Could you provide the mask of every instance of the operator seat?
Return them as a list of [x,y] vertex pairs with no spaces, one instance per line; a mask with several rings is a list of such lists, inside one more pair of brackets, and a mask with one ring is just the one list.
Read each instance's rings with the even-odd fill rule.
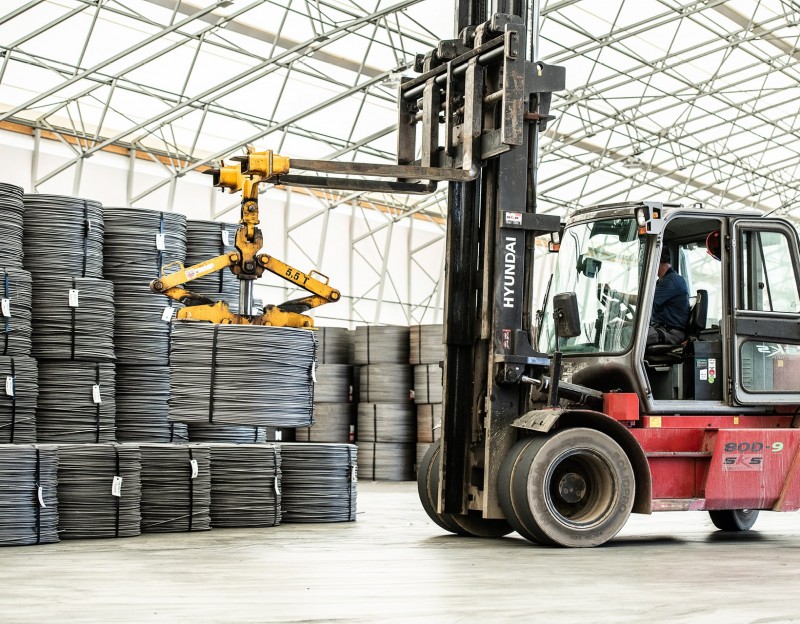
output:
[[688,343],[697,340],[701,332],[706,328],[708,307],[708,291],[704,289],[698,289],[695,302],[691,309],[685,333],[686,337],[684,341],[677,345],[658,344],[647,346],[644,358],[647,366],[669,366],[683,362],[685,348]]

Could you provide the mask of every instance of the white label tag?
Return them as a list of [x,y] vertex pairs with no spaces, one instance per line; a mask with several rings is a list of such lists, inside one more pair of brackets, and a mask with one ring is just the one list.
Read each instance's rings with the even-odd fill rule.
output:
[[198,463],[196,459],[192,459],[190,460],[191,468],[191,479],[195,479],[198,475],[199,474],[199,470]]
[[112,482],[111,495],[117,497],[121,497],[121,490],[123,479],[119,476],[114,476]]
[[162,321],[169,322],[172,320],[174,312],[174,308],[168,305],[164,309],[162,313],[162,318],[161,316]]
[[15,395],[15,378],[12,376],[7,376],[5,384],[5,391],[7,396],[14,397]]
[[274,481],[274,489],[276,494],[279,495],[281,494],[279,477],[275,476]]
[[155,238],[156,242],[156,249],[162,251],[166,250],[165,239],[165,233],[157,233]]
[[226,229],[221,231],[222,242],[224,246],[230,246],[229,233]]
[[11,317],[10,304],[10,300],[7,298],[2,298],[0,301],[0,311],[4,317]]
[[351,478],[353,482],[357,482],[357,465],[353,465],[351,469],[352,474]]
[[317,382],[316,373],[316,361],[312,361],[312,368],[311,372],[312,380],[315,384]]
[[79,307],[79,289],[69,289],[68,300],[69,307],[75,308]]
[[92,387],[92,396],[94,404],[101,404],[102,402],[101,394],[100,389],[100,385],[95,383]]
[[275,441],[281,441],[282,439],[282,431],[278,430],[276,430],[275,435]]
[[505,216],[506,224],[513,225],[522,225],[522,213],[518,212],[506,212]]
[[37,497],[41,508],[46,508],[46,505],[43,499],[43,490],[42,486],[38,486],[37,491]]

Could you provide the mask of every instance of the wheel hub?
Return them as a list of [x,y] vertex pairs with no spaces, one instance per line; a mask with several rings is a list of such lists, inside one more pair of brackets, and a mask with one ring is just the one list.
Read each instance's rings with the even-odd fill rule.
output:
[[574,504],[580,501],[585,497],[587,490],[587,485],[585,480],[581,475],[574,472],[569,472],[560,478],[558,489],[559,494],[564,501]]

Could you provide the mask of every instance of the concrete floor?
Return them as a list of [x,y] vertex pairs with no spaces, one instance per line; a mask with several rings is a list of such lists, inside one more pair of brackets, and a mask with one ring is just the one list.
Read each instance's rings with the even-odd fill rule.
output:
[[359,521],[335,525],[286,525],[271,529],[214,530],[206,533],[151,535],[131,539],[67,542],[49,546],[0,549],[0,623],[27,622],[312,622],[316,621],[387,622],[682,622],[746,623],[800,622],[800,515],[763,513],[751,533],[727,537],[715,531],[704,513],[694,512],[634,516],[613,543],[593,550],[565,550],[536,547],[516,536],[487,541],[446,535],[428,520],[417,500],[414,483],[359,483]]

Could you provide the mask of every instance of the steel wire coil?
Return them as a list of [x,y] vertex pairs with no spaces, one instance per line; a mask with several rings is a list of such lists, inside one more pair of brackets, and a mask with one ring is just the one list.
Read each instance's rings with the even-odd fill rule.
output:
[[206,423],[282,427],[300,427],[312,424],[313,383],[312,378],[316,349],[314,332],[302,329],[246,325],[217,325],[188,321],[177,321],[173,332],[171,356],[170,420],[192,424]]
[[0,443],[30,444],[36,442],[36,414],[38,395],[38,380],[37,363],[35,359],[23,356],[19,357],[0,356]]
[[417,416],[417,441],[421,443],[431,443],[438,440],[440,436],[441,430],[442,408],[442,404],[419,404],[416,406]]
[[53,445],[0,444],[0,546],[27,545],[53,543],[60,541],[57,530],[59,521],[57,492],[58,448]]
[[[162,275],[162,271],[167,265],[178,262],[184,264],[186,257],[186,217],[180,214],[146,209],[125,207],[106,207],[104,211],[105,221],[105,277],[114,281],[137,281],[148,284],[152,280]],[[176,264],[174,270],[179,268]]]
[[314,423],[311,427],[297,428],[295,431],[296,441],[303,442],[347,443],[351,441],[351,430],[353,406],[349,403],[314,403]]
[[350,352],[352,340],[351,333],[348,329],[335,327],[319,327],[317,331],[318,348],[317,357],[318,364],[347,364],[351,362]]
[[20,268],[4,268],[0,274],[0,302],[3,306],[0,310],[0,355],[9,356],[30,356],[32,344],[31,340],[32,292],[32,278],[30,273]]
[[64,275],[94,278],[103,278],[103,253],[104,223],[103,208],[100,202],[65,196],[38,194],[32,194],[23,196],[25,220],[23,225],[24,237],[24,267],[33,274],[34,279],[48,279],[53,275]]
[[139,449],[136,445],[102,444],[60,444],[59,449],[58,480],[59,534],[62,539],[133,537],[140,534],[141,466]]
[[141,281],[118,281],[114,283],[116,313],[114,324],[114,340],[116,360],[119,364],[162,366],[168,366],[170,361],[169,349],[173,327],[171,320],[180,304],[150,291],[148,285]]
[[352,393],[353,367],[346,364],[317,364],[315,370],[314,403],[345,403],[351,401]]
[[410,333],[410,340],[409,363],[413,365],[426,364],[437,364],[444,359],[445,351],[443,341],[443,325],[439,324],[433,324],[429,325],[417,325],[409,327]]
[[23,196],[24,190],[20,187],[5,183],[0,183],[0,256],[3,266],[17,268],[23,268],[23,217],[24,209]]
[[367,441],[407,443],[416,441],[416,423],[415,412],[411,403],[359,403],[357,409],[357,419],[358,441]]
[[207,530],[211,528],[210,523],[211,480],[209,447],[201,445],[141,444],[139,448],[141,455],[141,532],[186,532]]
[[357,327],[355,331],[354,348],[354,363],[359,364],[407,364],[409,360],[409,328],[400,326],[370,326],[366,325]]
[[[234,243],[239,224],[199,220],[187,220],[186,266],[192,266],[221,255],[227,254],[235,251]],[[233,313],[238,312],[240,281],[228,267],[222,270],[196,279],[186,285],[188,290],[205,295],[212,299],[225,301]]]
[[39,393],[36,414],[37,441],[55,443],[98,443],[115,441],[115,371],[113,363],[60,360],[39,360]]
[[264,443],[266,440],[266,430],[264,427],[233,425],[223,425],[193,424],[187,426],[189,441],[193,443],[217,443],[240,444],[249,444]]
[[119,442],[132,442],[167,443],[186,439],[186,428],[176,434],[175,427],[178,423],[170,423],[168,418],[169,380],[169,366],[160,366],[117,364],[116,369],[116,437]]
[[351,444],[285,443],[279,445],[281,455],[282,523],[293,523],[343,522],[356,520],[357,498],[357,447]]
[[390,443],[358,441],[358,475],[361,480],[384,481],[405,481],[413,479],[414,465],[415,443]]
[[415,446],[416,450],[416,456],[414,468],[415,475],[418,472],[426,452],[427,452],[431,445],[431,443],[422,443],[418,442]]
[[110,281],[93,278],[51,276],[47,279],[35,279],[33,292],[32,333],[32,355],[41,359],[60,359],[102,361],[114,360],[114,288]]
[[406,364],[374,364],[361,367],[359,373],[359,396],[361,402],[393,402],[398,403],[409,402],[411,398],[412,383],[411,376],[411,367]]
[[215,528],[228,527],[267,527],[279,525],[281,519],[281,458],[279,449],[275,445],[259,444],[238,445],[234,444],[210,444],[211,468],[211,526]]
[[443,369],[437,364],[422,364],[413,367],[414,402],[421,404],[441,403],[443,399]]

